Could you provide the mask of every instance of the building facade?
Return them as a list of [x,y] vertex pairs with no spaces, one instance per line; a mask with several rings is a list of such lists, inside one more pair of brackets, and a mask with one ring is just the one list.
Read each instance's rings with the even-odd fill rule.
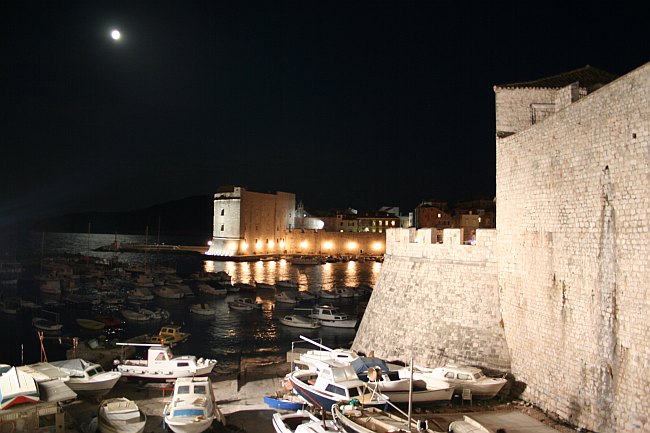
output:
[[218,189],[214,196],[213,228],[212,243],[207,253],[208,255],[225,256],[264,254],[272,254],[285,251],[286,233],[294,227],[296,207],[295,194],[282,192],[270,193],[264,193],[249,191],[240,186],[225,186]]

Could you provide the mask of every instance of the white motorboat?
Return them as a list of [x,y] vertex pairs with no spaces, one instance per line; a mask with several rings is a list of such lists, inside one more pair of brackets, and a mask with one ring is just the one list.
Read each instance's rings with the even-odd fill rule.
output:
[[367,383],[369,388],[385,395],[389,398],[390,402],[397,404],[410,402],[416,404],[430,404],[443,401],[448,402],[453,396],[454,390],[454,386],[444,381],[438,381],[435,385],[432,381],[428,383],[421,380],[411,379],[410,375],[402,378],[397,370],[389,370],[388,365],[384,361],[379,358],[371,357],[359,357],[352,361],[351,365],[360,379]]
[[194,304],[190,305],[189,310],[192,313],[204,316],[214,316],[216,313],[216,309],[212,307],[208,304],[202,303],[198,304]]
[[148,416],[139,408],[135,402],[123,397],[119,397],[105,400],[101,402],[98,411],[98,427],[100,433],[143,433]]
[[127,298],[131,301],[150,301],[154,299],[154,296],[150,289],[145,287],[135,287],[132,291],[128,293]]
[[36,403],[40,400],[39,393],[39,389],[34,379],[31,375],[6,364],[0,364],[0,410],[8,409],[16,405],[28,403]]
[[338,307],[327,305],[322,305],[313,307],[313,312],[308,316],[310,317],[319,320],[322,326],[331,327],[354,328],[358,320],[352,319],[346,314],[340,313]]
[[[465,389],[470,389],[472,398],[486,399],[492,398],[502,389],[507,382],[506,378],[499,378],[487,377],[479,368],[463,365],[457,365],[449,364],[442,367],[432,368],[414,367],[414,378],[422,380],[428,383],[432,381],[441,380],[454,386],[458,392]],[[400,375],[404,376],[408,374],[408,369],[400,370]]]
[[223,296],[227,294],[227,289],[222,287],[218,288],[206,283],[199,283],[195,286],[199,292],[203,294],[215,296]]
[[322,420],[307,410],[299,410],[295,412],[277,412],[273,414],[272,421],[274,428],[277,433],[316,433],[337,432],[333,420]]
[[93,363],[78,358],[68,360],[51,362],[51,364],[59,368],[63,371],[69,374],[69,380],[65,383],[68,387],[77,393],[83,395],[90,395],[98,398],[108,393],[115,385],[121,377],[121,373],[117,371],[112,371],[106,372],[101,365]]
[[351,365],[330,360],[320,362],[318,371],[310,370],[296,370],[288,374],[288,378],[295,392],[301,396],[311,405],[328,410],[336,403],[343,401],[348,401],[355,397],[363,406],[375,406],[384,407],[388,402],[388,398],[380,393],[369,390],[366,384],[358,378]]
[[152,344],[124,343],[117,343],[118,345],[147,346],[149,347],[146,360],[138,359],[125,360],[117,366],[118,371],[127,379],[168,380],[182,377],[203,376],[210,374],[216,364],[217,360],[211,359],[197,358],[192,355],[174,356],[170,348],[165,346]]
[[180,299],[184,297],[184,293],[176,287],[172,286],[165,285],[167,286],[158,286],[151,289],[154,295],[164,298],[171,299]]
[[145,309],[140,308],[134,309],[124,308],[120,312],[125,319],[132,321],[148,321],[154,319],[152,311]]
[[300,290],[302,291],[298,291],[296,295],[296,299],[299,301],[305,301],[314,300],[316,299],[316,295],[307,290]]
[[296,304],[299,302],[297,298],[292,294],[291,294],[286,291],[281,291],[276,294],[275,298],[276,302],[290,304]]
[[254,302],[252,298],[238,298],[228,302],[228,305],[231,309],[244,311],[261,310],[261,305]]
[[278,319],[279,322],[287,326],[299,328],[304,328],[313,329],[318,328],[322,325],[316,320],[299,315],[291,314],[290,315],[286,315]]
[[340,299],[341,297],[339,293],[333,290],[329,290],[321,289],[316,292],[316,296],[319,298],[324,299]]
[[178,378],[175,383],[171,401],[164,406],[163,415],[165,424],[175,433],[199,433],[204,431],[211,427],[215,419],[223,423],[224,419],[216,404],[211,382],[208,377]]

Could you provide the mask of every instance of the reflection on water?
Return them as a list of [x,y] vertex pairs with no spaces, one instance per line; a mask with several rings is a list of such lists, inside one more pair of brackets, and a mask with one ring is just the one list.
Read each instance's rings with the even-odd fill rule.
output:
[[[201,294],[195,298],[173,299],[155,298],[151,306],[169,310],[172,322],[183,324],[183,330],[192,334],[189,340],[173,349],[174,354],[189,354],[218,359],[217,371],[234,371],[251,356],[282,360],[293,344],[303,344],[300,335],[317,340],[330,347],[349,347],[356,331],[351,328],[329,328],[305,329],[288,327],[279,323],[278,318],[294,312],[294,305],[275,303],[274,290],[260,290],[252,296],[263,306],[261,311],[244,312],[229,310],[227,302],[235,298],[252,295],[242,292],[216,298]],[[261,282],[272,284],[279,280],[297,281],[301,290],[332,289],[337,286],[355,286],[365,283],[374,287],[379,277],[381,264],[374,262],[354,262],[296,266],[284,261],[228,262],[209,260],[200,255],[186,254],[156,254],[95,252],[95,248],[114,242],[115,235],[81,234],[47,234],[33,233],[25,243],[13,243],[23,247],[13,255],[19,258],[30,258],[37,263],[40,256],[51,256],[64,253],[89,254],[109,259],[116,257],[120,262],[154,264],[173,267],[181,277],[188,278],[191,273],[201,270],[212,272],[225,271],[233,277],[233,282]],[[31,321],[31,315],[24,313],[18,316],[0,315],[0,327],[18,330],[5,334],[1,362],[14,363],[39,361],[40,350]],[[60,311],[64,335],[77,336],[83,340],[95,335],[79,330],[73,319],[91,313],[65,309]],[[34,281],[24,281],[15,289],[5,290],[4,296],[17,296],[43,303],[43,299]],[[123,338],[156,333],[161,326],[160,322],[126,322]],[[357,302],[368,300],[355,298],[330,301],[343,312],[355,317]],[[206,317],[189,313],[189,305],[200,302],[207,303],[217,311],[216,316]],[[53,360],[65,358],[65,351],[54,340],[45,342],[49,359]],[[120,236],[120,242],[145,242],[145,236]],[[161,243],[192,245],[187,240],[166,238],[161,238]],[[300,308],[311,308],[312,302],[300,304]]]

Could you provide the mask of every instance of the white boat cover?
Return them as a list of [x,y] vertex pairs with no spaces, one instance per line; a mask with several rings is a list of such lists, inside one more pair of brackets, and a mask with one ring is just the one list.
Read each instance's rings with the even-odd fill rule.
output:
[[68,381],[70,375],[53,364],[44,362],[37,363],[15,367],[19,370],[32,376],[34,380],[38,383],[54,380]]
[[84,373],[85,369],[94,364],[79,358],[71,359],[59,361],[53,361],[51,364],[59,368],[64,370],[72,377],[85,377]]

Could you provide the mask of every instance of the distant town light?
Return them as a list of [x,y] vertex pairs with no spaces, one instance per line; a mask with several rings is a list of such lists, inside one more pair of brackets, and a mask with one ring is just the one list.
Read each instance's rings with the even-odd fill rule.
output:
[[323,248],[327,250],[332,249],[333,247],[333,243],[329,241],[327,241],[323,243]]
[[257,249],[261,249],[262,247],[262,243],[259,239],[255,244],[255,248]]
[[300,247],[304,249],[307,248],[309,244],[308,243],[306,240],[302,240],[304,241],[300,242]]
[[245,251],[248,249],[248,245],[244,240],[241,244],[241,248],[244,252]]
[[270,248],[274,248],[275,244],[276,243],[272,240],[268,241],[268,247]]
[[356,249],[357,247],[357,243],[355,242],[350,242],[347,244],[347,248],[351,250]]
[[212,246],[213,242],[212,244],[212,240],[209,240],[207,243],[208,246]]
[[382,244],[379,242],[375,242],[372,247],[374,251],[380,251],[382,248]]
[[284,240],[282,240],[281,242],[280,240],[279,246],[282,248],[284,248],[286,244]]

